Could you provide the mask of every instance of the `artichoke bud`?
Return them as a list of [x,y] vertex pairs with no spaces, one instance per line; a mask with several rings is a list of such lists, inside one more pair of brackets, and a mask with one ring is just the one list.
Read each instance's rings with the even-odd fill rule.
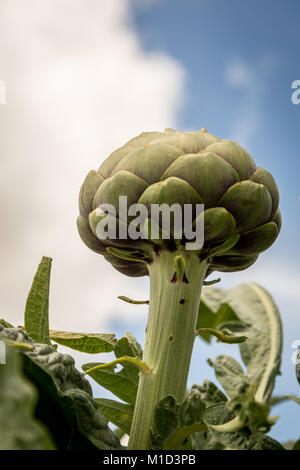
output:
[[256,169],[255,163],[249,153],[244,150],[241,146],[235,142],[225,140],[221,140],[209,146],[210,151],[218,155],[222,158],[235,169],[239,176],[239,180],[245,180],[249,178]]
[[246,269],[252,265],[257,259],[259,255],[246,256],[222,255],[224,256],[219,256],[211,260],[210,269],[213,271],[228,272],[232,272]]
[[272,220],[276,224],[278,229],[278,233],[280,232],[282,224],[282,220],[281,211],[278,209],[274,216]]
[[[89,214],[89,223],[92,231],[97,238],[104,241],[107,238],[112,238],[112,239],[116,238],[116,228],[115,224],[116,220],[116,216],[112,214],[105,212],[99,208],[98,208]],[[113,230],[109,231],[109,226],[113,228]],[[106,227],[108,230],[105,230]]]
[[[199,131],[182,132],[167,128],[164,132],[145,132],[132,139],[109,156],[96,171],[89,172],[80,190],[79,203],[80,216],[77,221],[78,230],[81,238],[90,249],[101,254],[119,271],[130,276],[141,276],[148,273],[146,262],[150,263],[154,253],[159,254],[160,250],[183,251],[193,250],[200,259],[207,259],[209,263],[208,272],[219,271],[236,271],[245,269],[255,262],[259,254],[271,246],[277,237],[281,226],[281,215],[279,209],[279,193],[275,180],[267,170],[256,166],[251,156],[238,143],[216,137],[203,129]],[[202,229],[203,241],[197,239],[197,233]],[[112,247],[115,251],[107,252]]]
[[[111,204],[115,209],[116,215],[125,220],[127,220],[127,207],[131,206],[136,203],[138,198],[144,193],[148,186],[146,182],[132,173],[125,171],[120,171],[113,176],[105,180],[97,190],[93,200],[93,210],[104,204]],[[122,212],[122,202],[120,205],[120,196],[122,196],[124,201],[124,206]]]
[[226,162],[220,157],[212,153],[207,151],[196,154],[190,154],[179,157],[162,175],[162,180],[171,176],[175,176],[189,183],[200,195],[206,208],[214,207],[226,190],[239,180],[237,172]]
[[79,211],[82,216],[87,218],[93,206],[93,201],[95,193],[101,184],[104,180],[96,171],[92,170],[88,174],[81,188],[79,198]]
[[255,182],[261,184],[266,187],[270,194],[272,201],[272,205],[271,216],[275,215],[278,209],[279,201],[279,193],[277,185],[273,177],[269,172],[262,168],[257,168],[255,172],[253,174],[250,179]]
[[264,251],[270,247],[276,239],[278,235],[278,228],[275,222],[269,222],[250,231],[242,235],[237,243],[229,252],[230,254],[247,255],[253,255],[258,254]]
[[250,230],[268,221],[271,215],[272,207],[272,200],[269,192],[264,185],[255,183],[251,181],[247,180],[231,186],[218,203],[218,206],[225,207],[235,218],[237,224],[237,228],[240,233]]
[[[155,225],[161,226],[162,238],[167,239],[169,232],[176,239],[182,238],[183,228],[185,223],[191,226],[197,214],[197,205],[202,205],[203,201],[199,194],[186,182],[176,177],[171,177],[157,183],[153,184],[147,188],[140,198],[138,202],[146,207]],[[201,206],[198,210],[201,211]]]
[[129,152],[126,157],[124,157],[112,171],[112,175],[113,175],[122,170],[128,171],[134,174],[150,184],[152,184],[159,181],[160,177],[173,161],[175,161],[178,157],[182,155],[182,150],[175,146],[168,144],[156,143],[146,145],[142,148],[138,148]]
[[225,208],[221,207],[215,207],[217,208],[206,209],[199,217],[204,219],[204,238],[206,242],[211,242],[222,241],[231,237],[233,234],[236,227],[236,222],[234,218]]
[[97,253],[102,254],[106,253],[106,248],[104,244],[99,241],[92,231],[88,220],[80,215],[77,220],[77,226],[80,237],[85,244],[89,248]]

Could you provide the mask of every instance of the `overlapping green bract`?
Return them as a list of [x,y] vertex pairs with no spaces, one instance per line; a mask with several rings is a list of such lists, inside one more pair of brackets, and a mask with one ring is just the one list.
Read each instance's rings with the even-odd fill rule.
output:
[[[204,217],[204,246],[199,252],[199,256],[210,260],[209,273],[213,271],[238,271],[246,268],[255,262],[259,254],[270,246],[275,240],[280,229],[281,217],[278,207],[279,197],[277,186],[271,174],[264,169],[256,166],[251,156],[238,143],[215,137],[204,129],[197,132],[181,132],[166,128],[165,132],[146,132],[139,135],[111,154],[103,163],[98,170],[89,172],[82,186],[79,201],[80,215],[77,222],[79,233],[84,242],[89,248],[102,255],[119,271],[130,276],[141,276],[148,273],[146,264],[139,262],[139,258],[151,259],[151,254],[158,247],[172,249],[172,240],[133,240],[129,239],[99,240],[96,235],[96,226],[99,219],[96,212],[100,204],[113,204],[117,210],[119,196],[127,196],[128,206],[137,203],[142,203],[148,208],[153,204],[198,204],[203,203],[205,208]],[[133,251],[136,260],[122,259],[107,251],[110,246]],[[223,244],[233,239],[233,243]],[[125,223],[119,219],[119,224]],[[185,242],[182,238],[179,243]]]

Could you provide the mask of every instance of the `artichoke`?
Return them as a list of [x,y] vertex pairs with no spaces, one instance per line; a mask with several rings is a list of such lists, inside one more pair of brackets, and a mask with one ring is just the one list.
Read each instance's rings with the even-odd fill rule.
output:
[[[147,366],[140,375],[129,443],[129,449],[150,449],[156,404],[169,394],[180,404],[184,399],[194,340],[202,287],[205,277],[213,271],[236,271],[244,269],[253,264],[261,252],[267,249],[275,240],[280,229],[281,217],[278,207],[279,197],[277,186],[271,174],[256,165],[250,155],[235,142],[217,138],[203,129],[197,132],[181,132],[167,129],[163,132],[145,132],[133,139],[110,155],[96,171],[91,171],[87,176],[80,190],[78,228],[81,238],[88,247],[102,255],[119,271],[130,276],[150,275],[150,298],[143,361]],[[120,197],[126,197],[127,207],[134,207],[139,204],[150,210],[155,206],[172,207],[177,204],[185,216],[186,204],[193,208],[189,222],[191,228],[201,219],[203,231],[203,243],[187,249],[186,241],[191,239],[173,224],[168,237],[164,237],[164,225],[160,219],[146,217],[140,224],[145,237],[123,236],[135,220],[130,210],[125,216],[120,207]],[[114,221],[115,231],[106,231],[106,239],[99,230],[102,222]],[[146,230],[156,225],[158,235],[153,236],[152,230]],[[205,209],[199,214],[197,210],[199,204]],[[113,211],[107,210],[109,204]]]
[[[204,246],[197,252],[200,259],[207,259],[209,263],[207,275],[214,271],[230,272],[244,269],[253,264],[261,253],[273,244],[278,234],[281,224],[281,216],[278,208],[279,200],[278,188],[271,174],[263,168],[256,166],[251,156],[236,142],[218,138],[203,129],[197,132],[183,132],[167,129],[163,132],[145,132],[134,138],[110,155],[102,164],[98,170],[89,172],[81,188],[79,201],[80,215],[77,222],[79,233],[85,244],[94,251],[102,255],[119,271],[129,276],[142,276],[148,274],[147,263],[151,263],[154,255],[159,250],[165,249],[173,251],[185,242],[184,237],[179,240],[146,239],[138,240],[115,238],[97,239],[96,225],[102,216],[97,212],[100,204],[112,204],[117,208],[119,196],[127,196],[128,205],[143,204],[148,208],[152,204],[204,204]],[[118,224],[126,223],[119,217]]]

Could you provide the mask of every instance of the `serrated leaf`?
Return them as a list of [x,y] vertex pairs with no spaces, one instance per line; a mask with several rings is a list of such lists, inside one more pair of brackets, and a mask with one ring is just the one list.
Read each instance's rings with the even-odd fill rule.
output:
[[[135,402],[137,390],[137,384],[135,380],[133,380],[124,372],[124,368],[119,372],[115,372],[115,367],[107,367],[109,368],[100,369],[90,372],[89,374],[97,383],[113,393],[116,396],[127,403],[134,404]],[[101,363],[89,363],[83,365],[82,368],[85,371],[100,364]]]
[[229,356],[225,355],[219,355],[213,363],[214,368],[216,377],[230,398],[232,398],[239,393],[240,390],[245,387],[247,383],[247,379],[242,368],[238,362]]
[[96,399],[99,409],[108,421],[112,422],[113,424],[117,426],[125,433],[129,435],[131,426],[134,408],[133,405],[117,402],[113,400],[107,399]]
[[49,432],[41,423],[37,421],[34,415],[38,399],[38,394],[35,388],[24,375],[21,367],[22,363],[20,354],[13,350],[7,345],[6,352],[6,365],[0,365],[0,400],[1,404],[0,409],[0,450],[51,450],[55,448]]
[[61,345],[69,347],[75,350],[87,353],[94,354],[113,351],[116,342],[114,334],[98,334],[70,332],[50,330],[50,338],[57,343]]
[[25,322],[24,320],[25,329],[30,337],[37,342],[46,344],[50,344],[48,311],[49,303],[49,294],[50,276],[52,259],[48,257],[43,257],[39,265],[36,273],[27,299],[25,311]]

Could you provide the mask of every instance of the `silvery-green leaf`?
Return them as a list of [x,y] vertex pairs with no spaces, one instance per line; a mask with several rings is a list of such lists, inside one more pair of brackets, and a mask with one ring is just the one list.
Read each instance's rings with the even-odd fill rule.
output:
[[247,374],[250,383],[257,383],[255,398],[258,402],[263,401],[268,401],[273,390],[276,376],[280,373],[280,369],[282,346],[282,327],[278,309],[269,293],[260,286],[254,283],[240,285],[234,288],[229,291],[227,296],[228,302],[242,322],[248,326],[244,334],[249,337],[247,341],[239,346],[242,358],[247,368]]
[[247,374],[249,383],[257,383],[256,398],[257,401],[268,401],[272,392],[274,386],[275,378],[279,371],[282,347],[282,328],[278,310],[271,296],[260,286],[254,283],[240,285],[229,290],[224,290],[212,287],[204,288],[202,296],[203,300],[209,307],[212,311],[217,312],[223,303],[227,303],[232,309],[241,322],[245,325],[244,334],[248,337],[247,341],[239,345],[242,358],[247,368]]
[[216,377],[230,398],[232,398],[239,393],[240,390],[244,387],[247,382],[247,378],[245,377],[243,369],[237,361],[229,356],[225,355],[219,355],[213,363],[214,368]]
[[207,407],[209,407],[215,404],[227,402],[228,399],[224,393],[213,383],[207,379],[205,379],[201,385],[194,385],[193,384],[192,389],[196,388],[200,395],[200,397],[205,403]]

